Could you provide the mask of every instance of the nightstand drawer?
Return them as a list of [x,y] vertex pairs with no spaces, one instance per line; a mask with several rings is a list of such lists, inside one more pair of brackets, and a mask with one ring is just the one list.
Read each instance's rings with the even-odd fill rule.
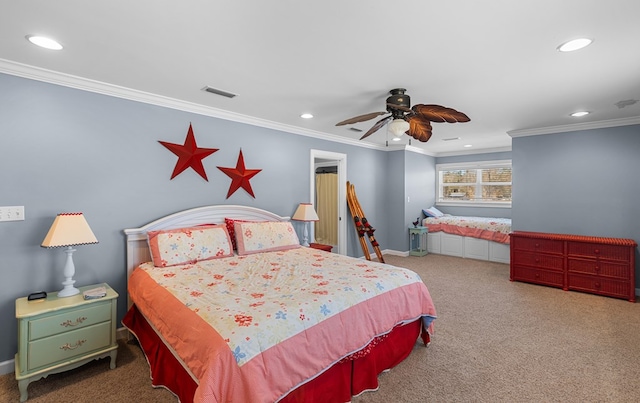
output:
[[111,335],[111,322],[107,321],[96,325],[89,326],[76,330],[30,342],[28,346],[28,370],[33,370],[40,367],[47,366],[56,362],[71,359],[77,356],[81,356],[94,350],[107,347],[112,344]]
[[73,310],[68,310],[59,314],[29,321],[29,340],[36,340],[45,337],[67,332],[72,329],[78,329],[102,322],[107,321],[111,319],[111,310],[112,308],[111,301],[104,301],[103,303],[99,303]]

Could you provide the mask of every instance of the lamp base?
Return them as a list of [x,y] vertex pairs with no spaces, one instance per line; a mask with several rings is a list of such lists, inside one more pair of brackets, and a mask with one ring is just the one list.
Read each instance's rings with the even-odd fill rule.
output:
[[308,241],[308,222],[304,222],[304,226],[303,241],[301,245],[304,247],[309,247],[310,245]]
[[72,256],[75,251],[70,245],[65,251],[67,256],[64,269],[64,273],[65,281],[62,281],[63,289],[57,293],[58,297],[67,297],[79,294],[79,290],[73,286],[76,280],[73,280],[73,276],[75,273],[75,269],[73,261]]
[[58,292],[57,296],[60,297],[67,297],[79,294],[80,293],[79,289],[76,288],[71,284],[67,285],[65,285],[65,286],[62,290]]

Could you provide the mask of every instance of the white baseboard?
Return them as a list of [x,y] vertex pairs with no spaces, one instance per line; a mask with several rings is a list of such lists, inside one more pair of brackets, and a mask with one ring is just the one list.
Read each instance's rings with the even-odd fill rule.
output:
[[9,361],[0,362],[0,375],[4,375],[6,374],[13,373],[15,369],[14,364],[15,366],[14,361],[16,360],[7,360]]
[[[0,362],[0,375],[3,375],[15,372],[15,360],[14,359]],[[127,328],[122,327],[117,329],[116,330],[116,339],[129,339],[129,333]]]

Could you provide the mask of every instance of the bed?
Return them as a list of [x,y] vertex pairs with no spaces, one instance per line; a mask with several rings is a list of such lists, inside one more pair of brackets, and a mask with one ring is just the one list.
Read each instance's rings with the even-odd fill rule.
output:
[[509,235],[511,231],[511,219],[507,218],[460,216],[454,216],[441,213],[433,207],[422,211],[426,215],[421,224],[428,228],[427,248],[429,252],[476,259],[494,261],[508,264],[510,262]]
[[[429,344],[436,312],[427,288],[417,274],[406,269],[300,246],[289,219],[263,210],[244,206],[206,206],[175,213],[138,228],[126,229],[129,310],[122,322],[138,340],[149,362],[153,386],[167,387],[183,402],[349,402],[353,396],[378,387],[377,375],[401,362],[410,354],[416,343]],[[233,237],[236,251],[228,250]]]

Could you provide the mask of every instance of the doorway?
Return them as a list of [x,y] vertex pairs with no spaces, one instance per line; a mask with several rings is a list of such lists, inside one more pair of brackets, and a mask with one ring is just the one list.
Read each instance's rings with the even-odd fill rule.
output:
[[[346,193],[346,168],[347,156],[344,154],[312,149],[310,153],[310,199],[317,211],[318,209],[318,200],[321,195],[317,194],[317,189],[316,170],[321,169],[330,170],[337,175],[337,201],[337,216],[331,220],[337,220],[337,243],[335,252],[341,254],[347,254],[346,217],[347,212]],[[313,239],[315,239],[315,225],[312,228]]]

